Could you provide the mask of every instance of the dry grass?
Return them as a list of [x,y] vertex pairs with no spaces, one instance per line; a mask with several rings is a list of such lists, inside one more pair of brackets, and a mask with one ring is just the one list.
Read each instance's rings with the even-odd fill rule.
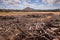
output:
[[41,14],[42,13],[43,14],[48,14],[49,13],[58,14],[59,16],[60,12],[0,12],[0,16],[12,15],[21,15],[32,14]]

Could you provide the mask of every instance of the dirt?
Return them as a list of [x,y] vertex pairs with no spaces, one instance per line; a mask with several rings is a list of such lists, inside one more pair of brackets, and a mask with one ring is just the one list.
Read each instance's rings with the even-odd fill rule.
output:
[[20,15],[13,15],[7,16],[9,15],[4,16],[0,16],[0,40],[60,40],[60,14],[58,15],[51,13],[47,14],[34,14]]

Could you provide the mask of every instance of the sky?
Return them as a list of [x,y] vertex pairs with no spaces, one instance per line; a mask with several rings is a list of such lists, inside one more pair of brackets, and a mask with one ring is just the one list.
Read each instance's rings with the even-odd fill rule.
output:
[[60,0],[0,0],[0,9],[16,9],[21,10],[27,7],[28,7],[39,10],[39,9],[42,10],[46,10],[50,9],[48,10],[55,9],[60,9]]

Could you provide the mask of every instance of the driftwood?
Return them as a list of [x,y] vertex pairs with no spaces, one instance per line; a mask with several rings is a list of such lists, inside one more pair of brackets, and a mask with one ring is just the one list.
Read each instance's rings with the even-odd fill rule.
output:
[[[55,40],[56,37],[56,40],[60,40],[60,20],[55,19],[57,18],[54,18],[52,14],[50,15],[50,13],[48,16],[50,16],[52,15],[52,18],[50,19],[48,19],[48,21],[45,17],[46,16],[47,17],[47,15],[45,14],[44,14],[45,16],[44,17],[43,16],[43,14],[41,15],[36,14],[34,15],[35,14],[31,15],[25,16],[27,15],[23,16],[18,16],[20,17],[16,16],[10,16],[12,17],[8,16],[2,17],[4,16],[0,17],[0,39],[3,40]],[[41,18],[43,18],[45,18],[46,19],[46,20],[41,20]],[[37,19],[37,17],[38,17],[38,18]],[[2,21],[2,19],[3,19],[3,20]],[[10,19],[11,19],[11,20],[10,21]]]

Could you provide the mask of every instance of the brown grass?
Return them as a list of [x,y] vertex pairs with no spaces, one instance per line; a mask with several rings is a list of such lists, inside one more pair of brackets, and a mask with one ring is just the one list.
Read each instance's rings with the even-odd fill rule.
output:
[[21,15],[32,14],[42,14],[40,13],[45,14],[51,13],[59,15],[60,13],[60,12],[0,12],[0,16],[12,15]]

